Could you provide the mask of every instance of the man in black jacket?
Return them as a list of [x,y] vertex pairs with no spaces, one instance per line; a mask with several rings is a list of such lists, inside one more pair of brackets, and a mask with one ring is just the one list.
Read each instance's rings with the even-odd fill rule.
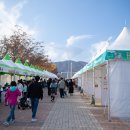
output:
[[36,117],[37,107],[38,109],[39,99],[41,99],[42,101],[43,96],[43,92],[42,87],[40,82],[38,82],[40,78],[41,77],[37,76],[35,77],[35,81],[31,84],[30,85],[28,88],[28,98],[32,99],[31,100],[32,110],[32,122],[33,122],[37,121]]

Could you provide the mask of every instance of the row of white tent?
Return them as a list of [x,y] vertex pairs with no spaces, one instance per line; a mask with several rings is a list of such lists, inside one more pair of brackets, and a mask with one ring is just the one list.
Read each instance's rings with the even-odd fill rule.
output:
[[[73,78],[78,80],[78,85],[82,87],[82,88],[87,94],[91,96],[94,95],[96,103],[106,107],[103,108],[108,108],[108,118],[110,121],[111,117],[117,117],[130,118],[130,33],[127,27],[124,27],[122,31],[115,41],[114,40],[113,45],[108,47],[99,54],[94,58],[80,70],[73,76]],[[124,46],[124,45],[128,45],[126,50]]]
[[9,54],[6,54],[4,58],[1,60],[0,61],[0,75],[10,74],[11,75],[26,76],[24,77],[30,76],[32,77],[37,75],[41,77],[48,78],[56,78],[58,77],[54,74],[50,72],[36,68],[35,67],[31,65],[30,67],[26,61],[25,64],[22,64],[21,60],[18,58],[15,63],[11,60],[11,58]]

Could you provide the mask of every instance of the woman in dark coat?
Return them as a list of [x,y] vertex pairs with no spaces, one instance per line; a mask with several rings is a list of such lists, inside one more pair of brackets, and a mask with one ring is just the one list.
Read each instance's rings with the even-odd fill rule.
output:
[[72,80],[71,78],[69,84],[68,82],[69,90],[70,95],[73,95],[74,89]]

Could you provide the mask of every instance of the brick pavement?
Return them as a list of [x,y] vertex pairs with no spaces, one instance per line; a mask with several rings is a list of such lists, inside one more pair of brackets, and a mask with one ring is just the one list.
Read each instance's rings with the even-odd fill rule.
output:
[[50,97],[47,96],[47,91],[45,88],[44,93],[44,99],[40,102],[37,115],[38,121],[34,123],[31,123],[31,111],[30,109],[24,110],[20,110],[16,109],[16,123],[7,127],[3,126],[3,124],[2,124],[6,117],[8,113],[8,107],[1,104],[0,105],[0,130],[130,130],[130,125],[128,125],[130,122],[122,122],[121,120],[112,118],[112,122],[108,122],[107,120],[107,116],[105,115],[104,117],[103,112],[103,108],[101,107],[94,107],[90,105],[89,99],[85,96],[80,96],[79,92],[75,92],[73,96],[69,96],[64,98],[64,99],[59,98],[59,94],[57,99],[53,104],[50,100]]
[[47,91],[48,90],[44,89],[44,97],[42,101],[40,100],[39,106],[38,108],[37,117],[38,121],[36,123],[32,123],[31,120],[31,109],[21,110],[16,109],[15,116],[16,116],[16,120],[15,124],[11,125],[8,127],[6,127],[2,124],[6,118],[9,110],[8,106],[4,106],[3,104],[0,104],[0,130],[40,130],[40,129],[42,126],[49,113],[52,108],[54,104],[50,101],[50,97],[47,96]]
[[94,116],[98,121],[103,128],[105,130],[130,130],[130,119],[125,119],[123,120],[124,119],[115,118],[111,118],[111,122],[108,121],[107,113],[107,109],[106,109],[104,114],[104,107],[98,106],[94,106],[90,105],[89,100],[87,96],[81,96],[81,97],[84,101],[88,103],[88,105],[87,103],[88,108]]
[[74,96],[70,96],[62,99],[57,99],[57,100],[48,116],[43,125],[41,129],[42,130],[103,130],[98,122],[91,112],[87,108],[87,104],[83,101],[79,95],[79,93],[75,93]]

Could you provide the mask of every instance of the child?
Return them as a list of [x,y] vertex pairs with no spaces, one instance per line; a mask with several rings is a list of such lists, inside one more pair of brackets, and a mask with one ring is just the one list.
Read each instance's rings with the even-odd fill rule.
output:
[[12,81],[11,84],[10,88],[8,89],[6,94],[5,101],[6,103],[8,100],[8,104],[10,107],[10,112],[6,120],[3,124],[7,126],[9,126],[10,123],[14,123],[15,121],[15,112],[14,114],[15,110],[15,109],[17,101],[18,96],[21,96],[21,92],[19,90],[16,86],[16,82],[14,81]]

